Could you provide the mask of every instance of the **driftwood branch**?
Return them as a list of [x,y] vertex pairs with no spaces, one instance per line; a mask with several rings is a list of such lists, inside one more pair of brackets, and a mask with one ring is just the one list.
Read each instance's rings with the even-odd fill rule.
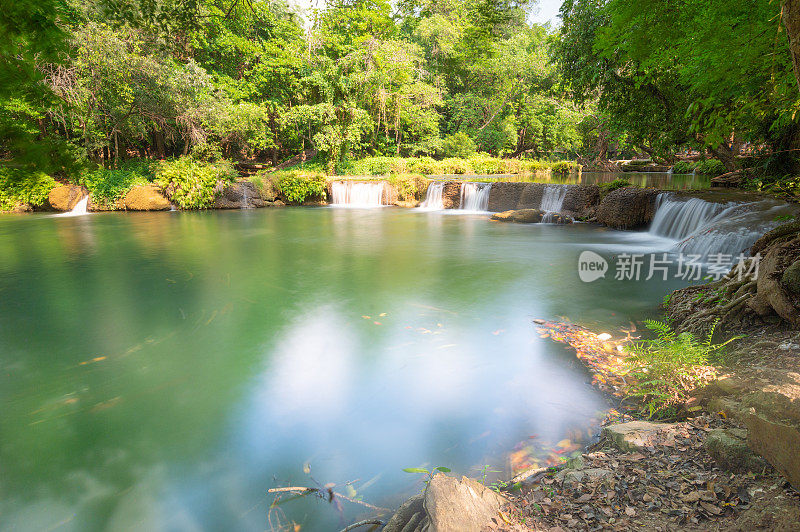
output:
[[337,497],[352,503],[361,505],[373,510],[383,512],[389,512],[389,509],[376,506],[360,500],[354,499],[340,493],[327,489],[323,490],[323,489],[299,486],[292,486],[290,487],[272,488],[267,490],[267,493],[297,493],[303,495],[314,493],[322,496]]

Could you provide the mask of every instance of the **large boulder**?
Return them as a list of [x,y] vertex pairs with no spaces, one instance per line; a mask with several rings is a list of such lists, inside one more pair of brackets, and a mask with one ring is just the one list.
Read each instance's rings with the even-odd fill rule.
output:
[[246,181],[241,181],[227,185],[216,199],[214,204],[214,208],[219,209],[239,209],[264,207],[265,203],[255,186],[252,182]]
[[121,199],[120,207],[127,210],[136,211],[158,211],[169,210],[171,207],[169,200],[162,194],[158,187],[151,185],[136,185]]
[[[66,185],[58,185],[51,190],[48,196],[48,203],[51,208],[58,211],[71,211],[77,205],[80,200],[90,194],[87,188],[76,185],[68,184]],[[91,204],[91,199],[89,203]]]
[[715,429],[709,433],[704,443],[704,447],[720,468],[728,471],[739,472],[748,472],[759,473],[763,471],[766,466],[766,462],[760,458],[751,450],[746,441],[747,433],[746,429]]
[[596,215],[597,222],[618,229],[636,229],[648,225],[653,219],[656,208],[656,201],[659,191],[655,189],[643,189],[632,187],[624,187],[611,192],[601,200],[597,208]]
[[699,402],[707,406],[709,411],[720,412],[742,424],[747,430],[747,445],[784,475],[796,489],[800,490],[800,417],[800,373],[782,370],[766,369],[755,369],[742,376],[725,378],[713,382],[698,394]]

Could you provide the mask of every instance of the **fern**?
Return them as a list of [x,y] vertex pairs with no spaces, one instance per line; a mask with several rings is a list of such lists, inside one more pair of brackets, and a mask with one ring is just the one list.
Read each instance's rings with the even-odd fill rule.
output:
[[717,323],[713,324],[709,333],[702,341],[689,332],[676,333],[667,323],[656,320],[645,320],[646,327],[655,333],[655,337],[629,345],[626,349],[626,374],[634,377],[627,397],[638,398],[643,402],[641,412],[649,417],[674,417],[679,405],[687,400],[691,390],[706,383],[709,373],[708,364],[721,360],[724,347],[739,337],[734,337],[722,343],[713,343],[713,337]]

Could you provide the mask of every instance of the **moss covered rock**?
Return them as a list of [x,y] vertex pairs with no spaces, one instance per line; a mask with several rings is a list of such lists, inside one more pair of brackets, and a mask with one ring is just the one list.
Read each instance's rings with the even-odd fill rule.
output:
[[85,188],[77,185],[68,184],[66,185],[58,185],[51,190],[48,195],[48,204],[52,209],[60,211],[71,211],[83,197],[89,195],[89,191]]
[[133,211],[158,211],[169,210],[171,207],[170,202],[163,195],[157,187],[152,185],[139,185],[133,187],[123,198],[120,203],[122,208]]

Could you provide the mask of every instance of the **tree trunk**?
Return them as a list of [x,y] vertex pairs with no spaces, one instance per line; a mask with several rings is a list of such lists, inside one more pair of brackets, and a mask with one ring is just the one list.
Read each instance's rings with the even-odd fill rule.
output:
[[792,58],[794,74],[800,90],[800,0],[782,0],[781,13],[781,17],[786,28],[790,54]]

